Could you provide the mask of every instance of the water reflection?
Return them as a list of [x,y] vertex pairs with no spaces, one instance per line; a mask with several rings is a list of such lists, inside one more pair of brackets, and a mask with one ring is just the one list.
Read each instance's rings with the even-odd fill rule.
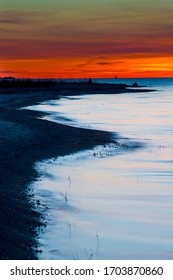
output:
[[[51,178],[51,176],[44,177],[40,189],[42,195],[43,189],[48,190],[54,194],[49,202],[46,197],[45,201],[49,206],[49,213],[52,223],[49,223],[48,228],[43,236],[46,243],[41,258],[73,259],[76,253],[79,259],[87,259],[85,250],[92,253],[94,259],[119,259],[127,258],[132,259],[137,258],[141,259],[146,258],[156,259],[173,257],[172,250],[172,232],[173,228],[172,211],[173,204],[172,175],[172,163],[168,170],[167,163],[161,162],[158,164],[146,159],[144,166],[141,160],[145,154],[146,158],[150,155],[148,152],[139,151],[130,156],[123,154],[116,157],[102,158],[86,157],[86,153],[67,157],[59,158],[54,165],[48,163],[44,168],[49,172],[57,176],[56,180]],[[58,248],[58,253],[52,255],[51,251]],[[98,237],[99,239],[99,249],[98,246]]]
[[[68,118],[72,120],[73,125],[88,126],[100,129],[120,132],[123,136],[130,137],[138,143],[143,143],[140,149],[133,149],[134,141],[126,139],[127,142],[120,146],[106,147],[106,152],[101,146],[92,151],[87,151],[73,155],[59,158],[55,161],[51,161],[37,166],[43,174],[41,181],[36,183],[37,194],[48,206],[48,226],[44,233],[39,236],[43,252],[39,257],[45,259],[167,259],[173,259],[173,214],[172,210],[173,204],[173,145],[171,140],[173,135],[172,122],[173,116],[171,91],[165,91],[154,93],[129,94],[114,96],[85,96],[71,100],[65,99],[58,101],[58,107],[50,104],[40,108],[53,113],[48,118],[56,122],[59,115],[65,117],[64,121],[68,123]],[[132,146],[124,152],[124,146]]]

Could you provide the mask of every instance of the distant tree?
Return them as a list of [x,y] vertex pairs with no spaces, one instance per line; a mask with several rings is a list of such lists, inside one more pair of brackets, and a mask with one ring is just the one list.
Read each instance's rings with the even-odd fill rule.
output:
[[88,84],[92,84],[93,82],[91,78],[89,78],[88,83]]
[[138,87],[138,83],[136,81],[133,85],[133,87]]

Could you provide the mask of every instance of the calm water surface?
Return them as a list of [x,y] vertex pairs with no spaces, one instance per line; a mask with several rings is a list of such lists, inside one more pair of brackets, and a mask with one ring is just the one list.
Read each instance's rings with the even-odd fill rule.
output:
[[43,252],[39,255],[39,259],[173,259],[173,141],[173,82],[155,81],[158,91],[147,93],[129,93],[118,95],[86,95],[81,97],[63,98],[57,101],[49,101],[32,109],[50,112],[49,120],[87,128],[118,132],[120,138],[124,137],[129,139],[120,139],[120,146],[113,145],[101,147],[48,161],[44,163],[38,163],[36,167],[42,174],[41,179],[35,183],[36,194],[48,208],[47,214],[48,226],[40,235],[40,246]]

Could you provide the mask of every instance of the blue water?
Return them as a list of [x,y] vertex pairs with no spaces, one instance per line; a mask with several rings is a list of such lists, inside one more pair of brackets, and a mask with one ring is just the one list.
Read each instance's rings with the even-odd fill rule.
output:
[[128,78],[124,79],[124,78],[113,79],[109,78],[111,79],[92,79],[96,82],[103,83],[103,82],[110,83],[114,83],[116,84],[123,83],[127,84],[132,85],[136,82],[139,84],[137,85],[152,87],[166,87],[173,86],[173,78]]
[[173,109],[173,79],[114,79],[113,82],[131,83],[136,82],[141,85],[153,87],[158,90],[154,92],[125,93],[118,95],[91,95],[66,97],[56,101],[49,101],[32,109],[49,112],[47,120],[85,128],[104,130],[119,133],[119,145],[111,144],[103,147],[99,146],[92,150],[82,152],[37,164],[36,168],[42,173],[41,179],[34,185],[36,194],[48,207],[47,215],[48,227],[39,236],[41,252],[39,259],[173,259],[173,198]]
[[[118,79],[114,78],[92,78],[93,82],[100,83],[104,83],[119,84],[124,83],[122,84],[132,85],[137,82],[139,86],[156,87],[168,87],[173,86],[173,78],[116,78]],[[87,79],[73,79],[70,81],[76,81],[78,82],[87,81]],[[67,81],[69,81],[68,78]]]

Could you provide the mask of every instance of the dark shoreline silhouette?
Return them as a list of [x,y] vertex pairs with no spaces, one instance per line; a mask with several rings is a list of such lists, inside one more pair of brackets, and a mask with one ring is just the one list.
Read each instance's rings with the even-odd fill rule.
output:
[[45,226],[44,217],[45,206],[39,201],[36,201],[30,185],[39,175],[34,168],[35,162],[69,154],[82,150],[89,149],[97,145],[108,143],[115,142],[115,136],[108,132],[76,128],[39,119],[37,118],[46,114],[38,112],[26,110],[19,110],[20,108],[32,105],[48,100],[58,99],[62,96],[78,95],[85,94],[117,94],[127,92],[135,92],[143,89],[127,89],[122,85],[117,86],[109,84],[99,84],[61,83],[49,88],[45,87],[26,88],[6,88],[0,87],[0,159],[1,163],[0,168],[0,209],[1,213],[0,218],[0,259],[37,259],[38,243],[37,238],[39,229]]
[[[86,80],[79,80],[77,81],[73,80],[53,79],[27,79],[10,77],[6,77],[4,78],[0,78],[0,88],[24,88],[51,87],[55,87],[62,84],[66,85],[69,84],[79,84],[86,85],[84,84],[94,85],[99,84],[90,78]],[[117,89],[121,88],[124,89],[128,87],[137,87],[137,88],[142,87],[144,86],[139,86],[137,82],[136,82],[131,85],[120,83],[113,84],[116,90]],[[103,84],[104,83],[100,84],[103,85]]]

